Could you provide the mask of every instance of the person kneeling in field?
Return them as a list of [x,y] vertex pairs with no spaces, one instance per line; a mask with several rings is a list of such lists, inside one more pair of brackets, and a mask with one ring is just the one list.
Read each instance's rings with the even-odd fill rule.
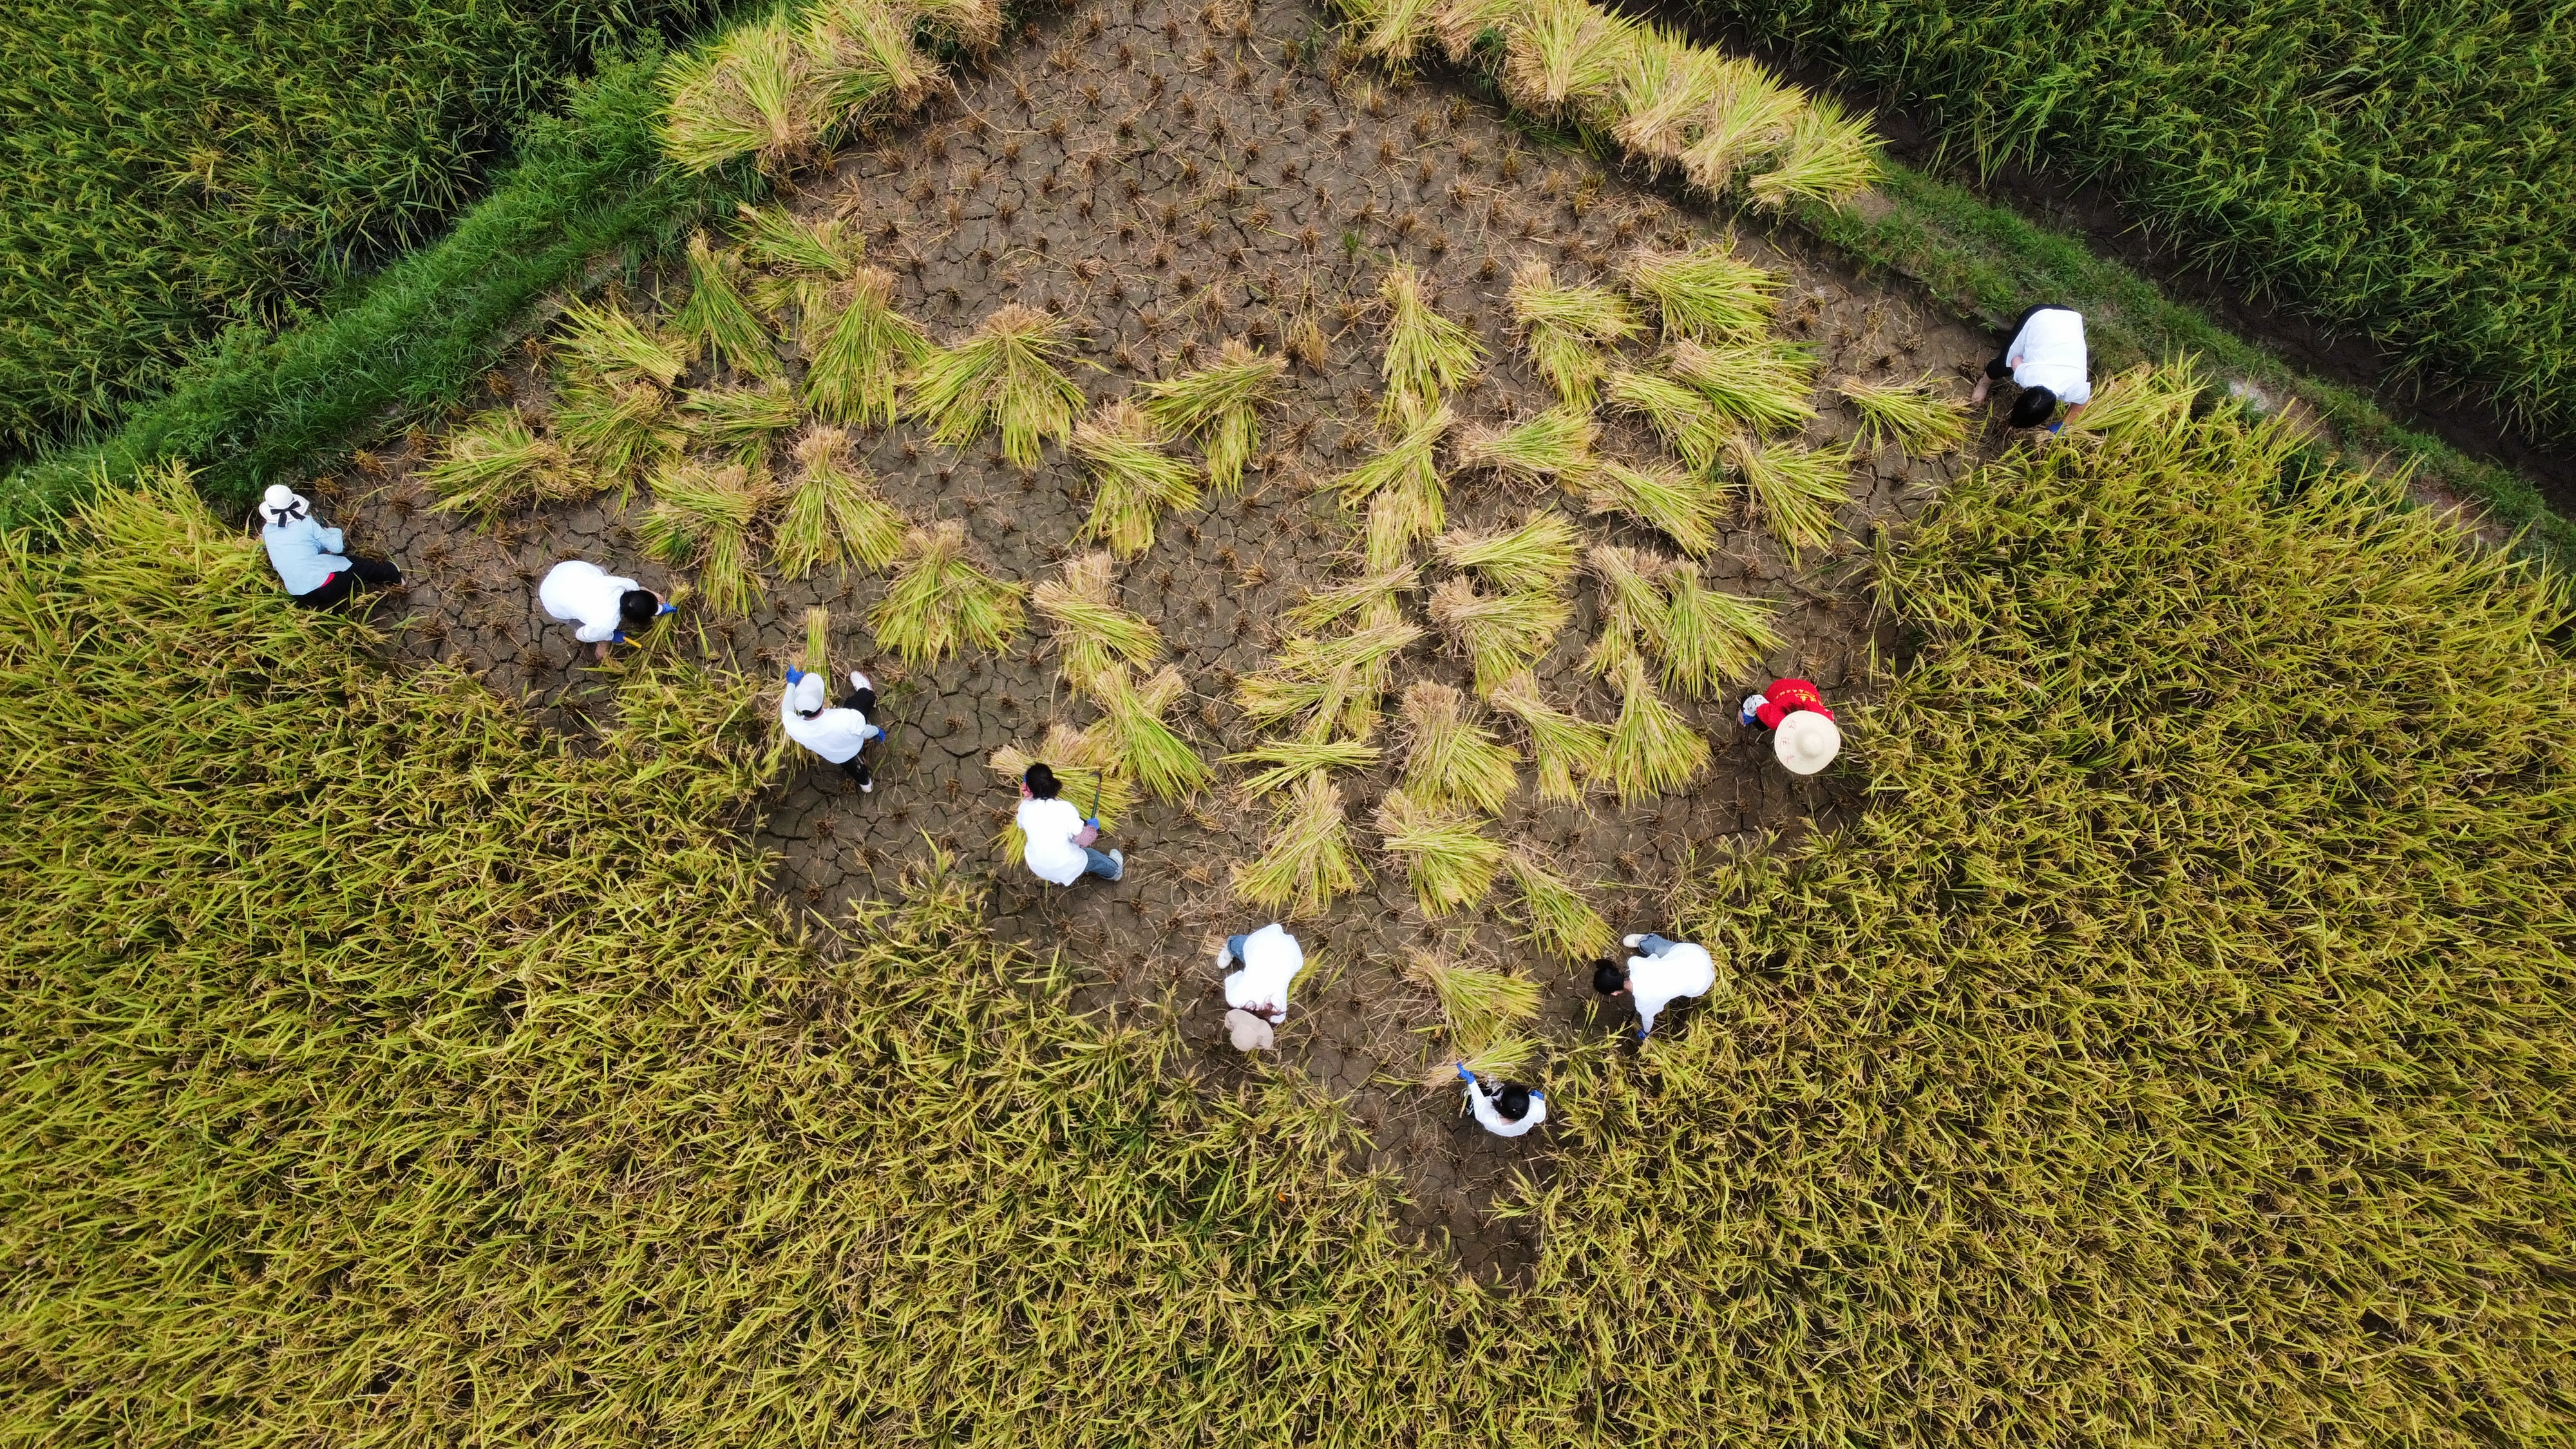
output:
[[1801,678],[1776,679],[1767,690],[1746,697],[1739,714],[1739,723],[1748,728],[1758,725],[1773,731],[1774,754],[1794,775],[1815,775],[1839,754],[1840,731],[1815,684]]
[[1639,1041],[1643,1042],[1650,1035],[1656,1016],[1673,1001],[1706,993],[1714,983],[1714,963],[1708,952],[1699,945],[1674,941],[1653,933],[1626,935],[1623,943],[1638,954],[1629,957],[1625,970],[1606,958],[1595,963],[1594,986],[1602,996],[1632,995],[1640,1015]]
[[593,646],[594,659],[605,661],[612,642],[623,642],[651,625],[658,616],[676,611],[660,594],[644,589],[633,580],[610,576],[596,565],[580,560],[566,560],[555,565],[540,583],[538,597],[546,613],[557,621],[576,624],[576,640]]
[[843,771],[863,793],[872,792],[872,773],[860,756],[867,744],[883,734],[866,716],[876,707],[876,695],[867,676],[854,670],[848,675],[851,691],[837,707],[827,708],[824,676],[790,668],[781,709],[782,726],[790,738]]
[[1478,1122],[1491,1134],[1503,1137],[1517,1137],[1525,1135],[1546,1120],[1546,1108],[1544,1094],[1517,1083],[1506,1081],[1490,1095],[1472,1072],[1461,1062],[1456,1064],[1456,1070],[1463,1083],[1470,1109]]
[[1113,883],[1123,878],[1123,851],[1102,852],[1092,848],[1099,834],[1098,821],[1085,818],[1072,803],[1059,798],[1060,784],[1048,764],[1030,764],[1023,777],[1017,823],[1025,835],[1024,860],[1034,875],[1054,885],[1072,886],[1089,874]]
[[1275,1027],[1284,1023],[1291,984],[1306,964],[1301,945],[1281,924],[1271,923],[1251,933],[1229,937],[1217,954],[1218,968],[1236,967],[1224,980],[1224,995],[1229,1008],[1224,1018],[1234,1047],[1246,1053],[1275,1047]]
[[2067,404],[2066,420],[2071,420],[2090,401],[2089,358],[2081,315],[2070,309],[2040,304],[2024,311],[2003,351],[1986,364],[1984,377],[1977,383],[1968,400],[1971,407],[1985,403],[1993,383],[2009,376],[2021,389],[2008,419],[2014,428],[2059,427],[2050,423],[2060,402]]
[[345,537],[342,529],[321,527],[309,500],[284,485],[272,485],[266,490],[260,510],[262,543],[282,586],[295,602],[306,607],[329,607],[345,602],[364,589],[402,585],[401,571],[386,560],[341,554]]

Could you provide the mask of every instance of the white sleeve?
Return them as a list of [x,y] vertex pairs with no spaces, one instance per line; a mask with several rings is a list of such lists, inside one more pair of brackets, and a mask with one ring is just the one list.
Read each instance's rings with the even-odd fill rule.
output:
[[584,643],[596,644],[610,641],[618,631],[618,625],[612,617],[612,622],[596,625],[585,622],[578,625],[576,629],[576,639]]
[[1479,1082],[1472,1080],[1461,1082],[1468,1097],[1473,1115],[1488,1132],[1500,1135],[1507,1133],[1507,1124],[1503,1123],[1492,1103]]
[[2016,366],[2022,361],[2031,329],[2031,321],[2036,319],[2037,314],[2033,314],[2033,318],[2025,321],[2005,348],[2004,355],[2008,367]]

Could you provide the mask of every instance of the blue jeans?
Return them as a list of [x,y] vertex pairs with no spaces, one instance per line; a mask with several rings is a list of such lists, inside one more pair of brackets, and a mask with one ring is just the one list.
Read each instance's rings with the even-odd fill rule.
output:
[[1657,958],[1674,948],[1678,943],[1656,934],[1649,933],[1642,936],[1638,950],[1650,958]]
[[1226,943],[1227,952],[1232,961],[1239,967],[1245,964],[1244,951],[1249,936],[1245,934],[1238,934],[1229,937]]
[[1119,880],[1123,874],[1123,868],[1106,853],[1089,847],[1083,847],[1087,860],[1086,874],[1113,882]]

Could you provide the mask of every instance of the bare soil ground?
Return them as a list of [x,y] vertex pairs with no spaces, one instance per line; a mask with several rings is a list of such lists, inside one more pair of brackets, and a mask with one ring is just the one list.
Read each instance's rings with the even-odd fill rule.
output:
[[[1789,230],[1710,218],[1655,187],[1518,132],[1491,106],[1443,82],[1329,75],[1323,12],[1299,0],[1208,10],[1170,0],[1114,0],[1034,24],[932,118],[805,175],[791,205],[853,219],[901,282],[897,304],[946,339],[1008,300],[1059,309],[1088,327],[1079,382],[1101,401],[1247,334],[1273,348],[1301,309],[1335,335],[1326,367],[1294,369],[1243,494],[1165,521],[1155,548],[1122,570],[1125,603],[1162,627],[1197,697],[1175,715],[1209,758],[1252,743],[1229,694],[1278,644],[1277,614],[1351,565],[1358,520],[1315,489],[1372,446],[1379,344],[1369,305],[1388,256],[1421,266],[1444,310],[1471,323],[1497,360],[1459,408],[1472,421],[1527,415],[1551,401],[1513,349],[1502,294],[1516,262],[1544,257],[1565,277],[1598,278],[1633,243],[1679,244],[1731,230],[1741,252],[1788,275],[1779,331],[1816,344],[1825,377],[1943,375],[1958,391],[1993,346],[1905,287],[1862,282]],[[991,879],[991,914],[1002,935],[1064,950],[1092,974],[1086,1007],[1173,1011],[1212,1083],[1252,1070],[1223,1041],[1216,943],[1267,919],[1228,898],[1228,866],[1259,851],[1267,815],[1220,790],[1185,809],[1145,805],[1122,827],[1128,878],[1059,891],[991,853],[1017,796],[983,761],[997,745],[1036,742],[1053,717],[1089,723],[1029,634],[1006,657],[972,656],[912,675],[872,654],[861,619],[883,580],[827,570],[793,585],[769,578],[767,604],[745,619],[680,616],[713,655],[770,682],[799,649],[805,607],[832,607],[837,661],[875,674],[897,734],[870,796],[808,757],[762,800],[750,843],[774,856],[781,897],[828,920],[936,845]],[[1452,1242],[1466,1270],[1508,1278],[1531,1262],[1532,1244],[1483,1212],[1515,1172],[1544,1175],[1547,1135],[1498,1142],[1462,1116],[1459,1094],[1410,1084],[1435,1049],[1436,1007],[1400,975],[1403,948],[1437,942],[1518,965],[1548,984],[1544,1031],[1562,1039],[1632,1025],[1631,1013],[1597,1011],[1584,964],[1537,958],[1499,914],[1511,893],[1441,922],[1422,918],[1398,868],[1374,857],[1374,886],[1296,930],[1316,957],[1281,1035],[1281,1063],[1343,1099],[1411,1189],[1416,1226]],[[535,603],[534,582],[559,558],[583,556],[661,587],[674,580],[642,557],[632,529],[646,502],[605,497],[516,516],[489,530],[430,510],[413,470],[428,440],[389,440],[377,468],[320,484],[326,512],[410,574],[396,653],[459,662],[558,725],[601,705],[605,682]],[[1715,771],[1694,791],[1636,806],[1540,807],[1524,789],[1500,829],[1556,858],[1623,931],[1654,928],[1669,886],[1694,856],[1845,819],[1858,803],[1847,783],[1796,783],[1735,727],[1732,699],[1682,704],[1719,745]],[[1762,528],[1738,521],[1707,570],[1726,588],[1775,601],[1788,643],[1769,667],[1814,678],[1838,702],[1867,696],[1870,659],[1893,650],[1855,578],[1864,541],[2003,441],[1990,424],[1967,455],[1915,463],[1884,447],[1854,472],[1845,546],[1793,568]],[[915,521],[962,519],[987,563],[1021,580],[1051,576],[1088,510],[1082,471],[1056,450],[1024,473],[986,446],[955,454],[902,424],[866,439],[862,453],[885,495]],[[1572,667],[1596,627],[1596,598],[1579,589],[1577,621],[1539,672],[1551,695],[1607,720],[1617,700]],[[1572,501],[1461,476],[1451,481],[1452,522],[1485,523]],[[1403,659],[1396,678],[1468,679],[1433,639]],[[1362,844],[1387,775],[1344,781]],[[545,385],[532,364],[491,380],[494,397],[541,402]],[[1671,548],[1625,519],[1582,519],[1591,538]],[[1813,443],[1849,437],[1855,419],[1822,389]],[[1604,451],[1652,457],[1653,438],[1614,421]]]

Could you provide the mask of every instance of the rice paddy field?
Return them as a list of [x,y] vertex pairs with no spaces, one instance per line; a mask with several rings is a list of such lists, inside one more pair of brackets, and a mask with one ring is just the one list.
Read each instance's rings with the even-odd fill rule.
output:
[[[779,186],[651,272],[555,299],[512,364],[434,425],[392,432],[308,491],[412,583],[360,623],[282,607],[256,541],[172,469],[100,497],[55,541],[12,535],[0,574],[0,735],[18,829],[0,839],[0,1435],[23,1442],[1775,1443],[2564,1443],[2568,1412],[2570,666],[2562,589],[2175,368],[2124,373],[2061,435],[2014,439],[1956,403],[1992,343],[1775,224],[1765,201],[1866,173],[1849,119],[1686,49],[1606,111],[1599,11],[1119,4],[998,24],[965,4],[894,20],[859,2],[746,25],[668,77],[675,165],[759,163]],[[1012,778],[1042,758],[1109,817],[1127,879],[1041,888],[1011,851]],[[873,674],[893,736],[867,795],[778,737],[786,666]],[[536,608],[535,580],[576,555],[680,596],[679,616],[603,668]],[[1646,1043],[1589,989],[1589,956],[1641,928],[1706,942],[1718,980]],[[1225,1044],[1218,942],[1284,916],[1310,952],[1274,1056]],[[1732,717],[1775,672],[1823,684],[1849,741],[1832,771],[1798,783]],[[1465,1120],[1445,1063],[1462,1054],[1546,1087],[1547,1126],[1507,1142]],[[1759,123],[1647,125],[1654,98],[1707,84]],[[1611,172],[1557,142],[1567,126],[1667,162]],[[815,95],[876,122],[835,146]]]

